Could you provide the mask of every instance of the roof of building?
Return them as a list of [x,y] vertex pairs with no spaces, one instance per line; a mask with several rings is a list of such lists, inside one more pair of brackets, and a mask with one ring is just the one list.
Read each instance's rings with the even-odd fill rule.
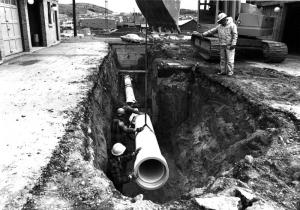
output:
[[196,23],[196,20],[192,19],[188,19],[184,20],[180,20],[178,21],[178,25],[181,26],[191,21],[195,21]]
[[284,0],[286,1],[255,1],[254,3],[260,6],[271,6],[278,5],[282,5],[286,3],[291,3],[296,1],[288,0]]

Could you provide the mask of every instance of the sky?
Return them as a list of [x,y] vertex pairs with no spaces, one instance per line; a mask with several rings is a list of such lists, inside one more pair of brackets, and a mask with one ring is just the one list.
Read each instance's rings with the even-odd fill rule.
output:
[[[139,11],[139,10],[135,2],[135,0],[108,0],[108,9],[112,10],[114,12],[128,12]],[[197,0],[181,0],[181,8],[197,10]],[[104,7],[105,5],[105,0],[76,0],[76,3],[89,3],[97,5]],[[66,4],[71,4],[72,2],[72,0],[59,0],[59,3]]]

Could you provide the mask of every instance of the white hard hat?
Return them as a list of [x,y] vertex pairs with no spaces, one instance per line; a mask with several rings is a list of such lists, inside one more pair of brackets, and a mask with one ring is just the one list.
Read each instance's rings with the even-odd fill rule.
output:
[[222,20],[228,16],[224,13],[221,13],[218,15],[217,22],[218,23]]
[[118,108],[117,111],[118,114],[121,115],[125,114],[125,109],[123,108]]
[[119,143],[117,143],[115,144],[114,145],[112,149],[111,152],[114,156],[119,156],[123,154],[125,152],[126,148],[123,144]]

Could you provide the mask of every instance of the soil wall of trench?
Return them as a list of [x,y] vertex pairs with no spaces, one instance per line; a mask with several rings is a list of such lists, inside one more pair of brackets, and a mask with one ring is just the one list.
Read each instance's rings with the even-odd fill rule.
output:
[[[293,155],[293,144],[283,146],[283,139],[296,139],[298,134],[297,122],[285,113],[273,110],[250,99],[237,89],[227,87],[204,74],[178,73],[165,78],[159,78],[149,81],[151,87],[152,115],[154,119],[156,132],[162,152],[168,162],[170,170],[170,178],[164,187],[156,191],[146,192],[133,186],[129,187],[123,195],[115,189],[112,183],[105,174],[107,166],[108,152],[111,145],[111,121],[115,110],[120,104],[120,97],[118,70],[115,52],[110,51],[95,74],[90,78],[95,84],[88,96],[80,106],[80,113],[74,114],[74,120],[68,126],[66,134],[44,171],[43,175],[32,192],[32,196],[28,201],[24,209],[90,209],[94,208],[103,209],[133,209],[137,208],[154,209],[215,209],[204,203],[215,203],[235,209],[294,209],[299,208],[299,193],[295,187],[294,181],[298,179],[299,167]],[[139,193],[146,195],[144,200],[133,201],[131,197],[135,196]]]
[[[283,208],[292,209],[297,208],[299,196],[294,182],[298,180],[299,169],[293,144],[285,145],[284,138],[295,142],[299,140],[299,122],[286,113],[274,110],[250,98],[236,87],[227,85],[213,79],[208,75],[201,73],[196,74],[188,73],[177,73],[165,78],[155,76],[157,71],[154,64],[149,77],[153,77],[149,83],[149,96],[153,106],[151,112],[155,125],[155,129],[162,152],[168,161],[171,174],[168,183],[162,188],[153,192],[142,190],[134,184],[125,185],[124,195],[132,197],[140,193],[144,194],[145,199],[160,203],[174,205],[174,201],[188,202],[195,197],[200,189],[206,189],[202,196],[212,192],[216,194],[229,191],[236,196],[236,186],[232,182],[243,182],[242,186],[255,193],[261,200],[265,200],[279,209]],[[115,54],[111,53],[101,78],[99,86],[102,90],[95,89],[94,94],[95,104],[101,104],[102,108],[98,106],[92,108],[93,112],[90,123],[94,140],[93,150],[95,155],[95,167],[105,169],[107,155],[104,141],[110,148],[110,123],[114,110],[120,105],[120,101],[123,97],[117,70],[119,65]],[[142,83],[137,79],[133,81],[134,89],[139,90],[144,88]],[[219,189],[214,191],[210,189],[215,182]],[[241,207],[245,209],[253,204],[249,203]],[[204,73],[206,67],[202,67]]]
[[[161,145],[165,145],[172,155],[177,171],[181,176],[172,180],[177,187],[169,192],[175,195],[179,192],[184,195],[183,197],[197,194],[197,189],[200,195],[210,192],[214,193],[224,190],[224,179],[228,179],[242,182],[253,191],[271,202],[276,202],[280,207],[275,208],[294,209],[299,208],[298,197],[299,190],[295,185],[299,171],[297,149],[299,138],[299,121],[285,113],[273,110],[257,101],[248,97],[237,87],[231,86],[216,80],[204,73],[208,69],[200,68],[200,74],[188,74],[182,73],[174,74],[170,77],[158,79],[156,90],[156,102],[158,109],[158,120],[156,126]],[[223,184],[214,189],[214,184],[219,182]],[[227,183],[227,190],[233,187]],[[285,140],[290,141],[291,144],[285,144]]]

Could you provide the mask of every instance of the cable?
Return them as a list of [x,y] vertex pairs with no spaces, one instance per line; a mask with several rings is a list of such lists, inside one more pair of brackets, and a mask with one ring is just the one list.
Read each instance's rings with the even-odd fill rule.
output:
[[148,23],[146,19],[146,32],[145,49],[145,92],[144,96],[145,98],[144,102],[145,112],[145,125],[147,125],[147,113],[146,115],[147,109],[147,95],[148,89],[147,85],[148,71],[148,32],[147,27]]

